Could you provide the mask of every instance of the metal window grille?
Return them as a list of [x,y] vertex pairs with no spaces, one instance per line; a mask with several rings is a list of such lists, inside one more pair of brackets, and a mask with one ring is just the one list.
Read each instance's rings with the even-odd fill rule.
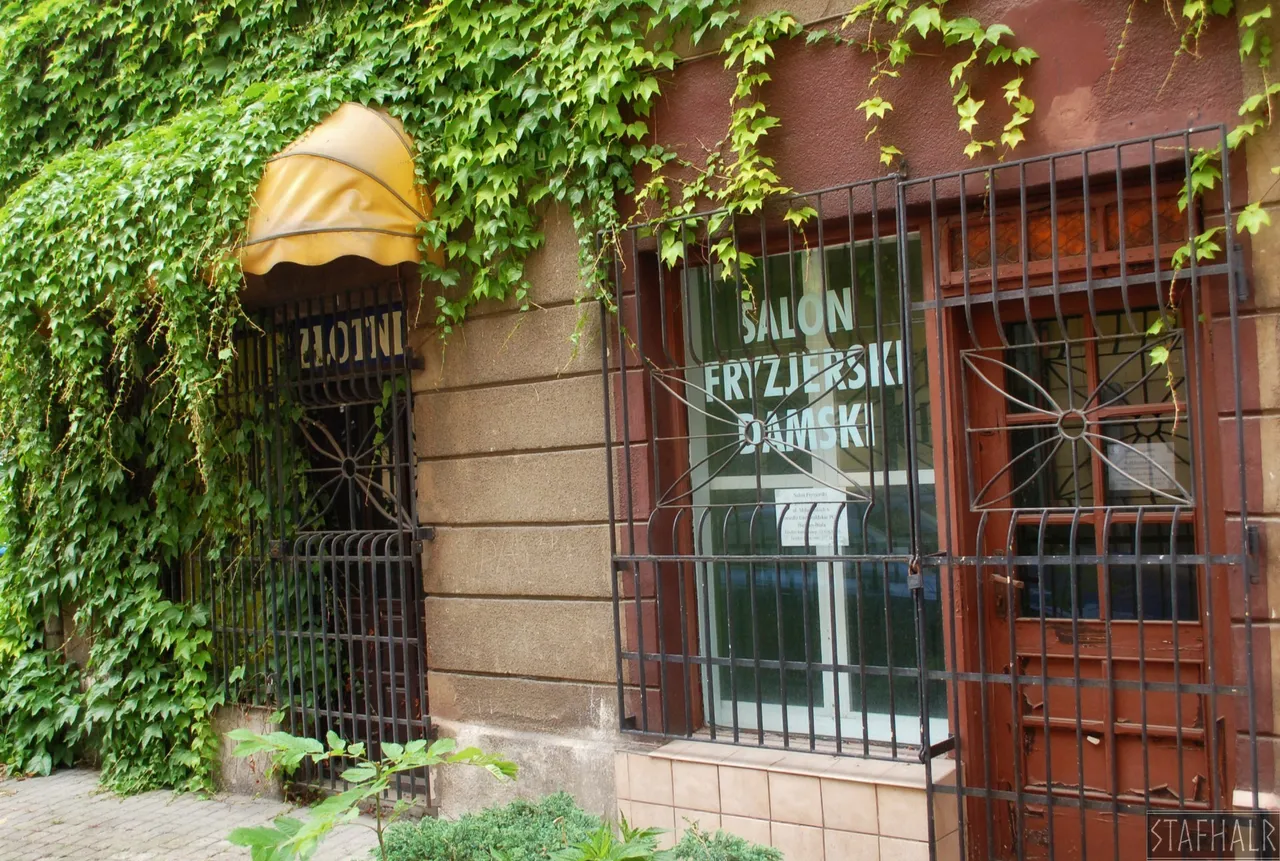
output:
[[[183,575],[185,594],[211,607],[216,669],[231,701],[280,709],[285,731],[323,740],[331,730],[350,742],[365,742],[370,756],[378,757],[381,743],[425,738],[430,730],[426,694],[420,530],[417,519],[410,374],[415,360],[409,347],[403,286],[393,282],[280,305],[254,314],[238,336],[234,374],[225,396],[226,410],[238,427],[243,476],[260,494],[246,540],[222,558],[191,558]],[[331,790],[346,788],[336,769],[306,762],[294,778],[300,784]],[[401,775],[391,789],[392,795],[431,799],[427,773]]]
[[[619,710],[629,733],[922,762],[930,796],[956,816],[929,819],[934,853],[954,841],[972,858],[1116,857],[1146,850],[1144,811],[1254,808],[1276,778],[1259,745],[1259,690],[1254,657],[1258,594],[1246,472],[1241,307],[1247,295],[1234,228],[1230,158],[1210,191],[1187,205],[1182,193],[1202,152],[1226,152],[1224,130],[1215,126],[930,177],[885,176],[798,196],[757,217],[713,212],[626,230],[611,249],[614,316],[602,309],[610,463]],[[685,252],[675,267],[659,262],[674,243]],[[1197,235],[1202,253],[1189,255],[1178,251]]]

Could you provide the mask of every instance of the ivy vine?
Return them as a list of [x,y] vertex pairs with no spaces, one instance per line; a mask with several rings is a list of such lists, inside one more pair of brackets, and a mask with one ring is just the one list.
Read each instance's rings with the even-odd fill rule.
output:
[[[424,241],[446,249],[447,266],[427,272],[444,286],[435,316],[445,334],[484,298],[526,300],[521,261],[539,242],[540,208],[553,199],[569,205],[583,234],[616,218],[611,203],[630,190],[633,166],[646,153],[644,116],[659,92],[657,74],[674,66],[677,37],[703,34],[727,21],[728,0],[615,0],[533,4],[450,0],[430,6],[387,0],[341,3],[156,0],[93,4],[48,0],[0,6],[0,125],[8,137],[0,158],[0,516],[9,544],[0,564],[0,761],[15,771],[42,773],[67,762],[86,744],[101,752],[104,783],[126,792],[158,786],[207,787],[216,744],[209,718],[221,695],[212,677],[207,607],[177,603],[161,587],[193,552],[217,555],[233,542],[262,496],[237,483],[234,464],[245,435],[217,407],[232,362],[241,278],[234,253],[265,160],[348,99],[378,105],[399,117],[419,144],[418,171],[438,204]],[[82,671],[44,628],[63,614],[88,646]]]
[[[865,0],[854,7],[836,28],[815,30],[808,35],[809,43],[834,42],[850,45],[875,57],[866,87],[867,97],[858,106],[872,124],[865,139],[884,138],[880,125],[895,109],[885,89],[886,83],[901,77],[904,68],[927,39],[940,39],[942,47],[958,56],[948,75],[959,130],[969,136],[963,152],[971,158],[998,147],[995,139],[980,140],[978,133],[980,114],[987,100],[974,98],[972,74],[976,67],[1011,67],[1019,72],[1002,86],[1002,96],[1010,111],[997,140],[1007,155],[1026,139],[1023,127],[1035,111],[1034,102],[1022,93],[1021,68],[1029,65],[1040,56],[1029,46],[1011,47],[1015,33],[1004,23],[986,24],[969,15],[948,15],[947,0]],[[891,142],[880,143],[881,163],[888,166],[898,161],[904,153]]]

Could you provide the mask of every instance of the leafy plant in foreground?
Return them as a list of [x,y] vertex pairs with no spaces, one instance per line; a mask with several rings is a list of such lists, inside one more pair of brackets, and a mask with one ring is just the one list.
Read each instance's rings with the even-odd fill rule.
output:
[[581,809],[569,794],[561,792],[536,800],[519,800],[467,814],[456,820],[425,818],[416,822],[401,822],[387,831],[386,861],[554,861],[560,859],[626,858],[644,861],[783,861],[779,851],[722,831],[708,832],[690,823],[674,848],[663,854],[656,848],[659,832],[630,830],[630,840],[626,835],[616,836],[600,818]]
[[635,829],[622,817],[619,824],[620,834],[616,834],[610,824],[605,823],[585,839],[552,855],[553,861],[675,861],[674,851],[657,849],[657,842],[663,831],[655,828]]
[[317,740],[278,731],[264,735],[240,728],[227,735],[239,743],[233,754],[243,757],[262,752],[270,754],[272,766],[291,774],[306,758],[315,763],[331,760],[345,760],[351,763],[340,775],[352,788],[327,798],[312,808],[306,822],[287,816],[278,816],[270,826],[235,828],[227,838],[231,843],[250,848],[252,861],[285,861],[309,858],[333,828],[356,821],[362,804],[371,801],[376,824],[370,827],[377,833],[379,857],[386,861],[385,829],[409,807],[411,800],[402,798],[388,815],[379,801],[395,775],[439,765],[462,764],[484,768],[500,780],[514,779],[518,769],[514,763],[472,747],[457,750],[454,739],[442,738],[428,746],[427,740],[415,740],[403,746],[389,741],[381,744],[381,759],[366,758],[364,743],[349,744],[331,730],[327,736],[328,749]]
[[537,800],[518,799],[509,803],[466,814],[455,820],[427,818],[414,822],[400,822],[389,830],[386,843],[388,861],[492,861],[495,857],[504,861],[547,861],[553,852],[585,839],[602,824],[599,818],[582,810],[568,793],[557,793]]
[[[695,824],[690,825],[679,842],[670,850],[658,850],[658,841],[663,831],[655,828],[641,829],[634,828],[622,817],[616,834],[607,822],[582,840],[551,855],[552,861],[783,861],[779,850],[752,844],[740,837],[720,831],[709,833],[702,830]],[[508,861],[505,857],[495,853],[496,861]]]
[[782,853],[777,849],[754,844],[739,836],[722,831],[707,832],[692,823],[674,849],[676,861],[783,861]]

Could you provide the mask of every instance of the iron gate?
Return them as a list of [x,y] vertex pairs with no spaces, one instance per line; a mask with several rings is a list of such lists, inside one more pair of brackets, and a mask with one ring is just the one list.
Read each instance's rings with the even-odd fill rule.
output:
[[[246,476],[258,494],[252,533],[235,560],[207,561],[192,569],[187,587],[200,590],[213,609],[216,662],[228,684],[228,700],[280,708],[285,731],[323,740],[329,730],[350,741],[363,741],[374,758],[383,742],[403,743],[428,736],[420,542],[430,534],[419,527],[415,498],[413,428],[410,376],[413,368],[402,285],[391,283],[281,305],[254,314],[237,340],[234,380],[228,393],[228,409],[239,421]],[[317,787],[341,788],[340,767],[305,763],[296,780]],[[393,792],[431,800],[426,772],[399,777]]]
[[[889,176],[798,196],[760,217],[712,212],[626,231],[611,254],[616,319],[603,310],[606,400],[617,453],[610,463],[619,709],[627,732],[923,763],[930,800],[930,836],[935,854],[993,858],[1117,858],[1146,851],[1145,812],[1253,809],[1274,778],[1258,747],[1260,689],[1253,659],[1258,590],[1245,463],[1244,387],[1258,382],[1241,352],[1241,305],[1247,298],[1232,217],[1241,189],[1232,187],[1224,130],[1215,126],[925,178]],[[684,252],[675,267],[659,263],[673,246]]]

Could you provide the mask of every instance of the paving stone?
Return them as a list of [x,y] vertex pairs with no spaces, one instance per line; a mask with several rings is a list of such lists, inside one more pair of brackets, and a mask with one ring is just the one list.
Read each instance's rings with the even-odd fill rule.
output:
[[[229,845],[224,838],[235,827],[269,824],[276,816],[293,811],[293,807],[273,800],[231,796],[209,798],[158,791],[122,799],[100,790],[96,771],[68,770],[43,778],[0,781],[0,856],[9,861],[246,861],[249,850]],[[367,829],[350,826],[337,830],[314,857],[314,861],[367,861],[377,838]],[[306,818],[305,809],[292,815]]]

